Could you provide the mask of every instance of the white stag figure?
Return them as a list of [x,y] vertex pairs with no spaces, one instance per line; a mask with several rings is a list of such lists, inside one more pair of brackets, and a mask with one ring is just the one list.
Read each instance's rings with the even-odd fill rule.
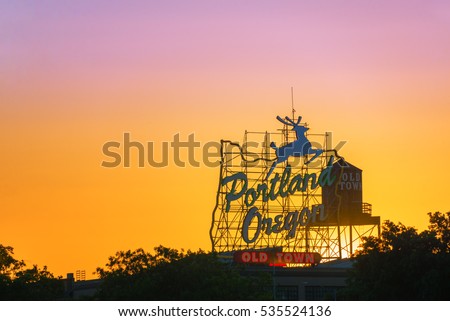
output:
[[296,134],[296,140],[280,147],[276,147],[275,143],[271,142],[270,146],[274,149],[276,154],[277,158],[273,163],[266,177],[267,180],[278,163],[286,161],[290,156],[299,157],[313,154],[314,156],[304,164],[307,164],[311,162],[324,152],[322,149],[313,149],[310,141],[306,138],[305,133],[310,129],[306,127],[299,124],[302,118],[300,115],[296,123],[287,116],[283,119],[279,116],[276,118],[282,123],[288,126],[292,126],[292,130],[294,130]]

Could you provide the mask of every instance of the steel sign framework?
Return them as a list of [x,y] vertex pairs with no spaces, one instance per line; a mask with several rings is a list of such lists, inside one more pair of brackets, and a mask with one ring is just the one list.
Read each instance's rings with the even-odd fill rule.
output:
[[[276,162],[278,154],[273,146],[286,146],[299,140],[298,134],[285,121],[283,128],[276,132],[245,132],[242,144],[225,140],[221,141],[221,159],[220,174],[215,207],[212,216],[210,235],[213,251],[226,252],[248,249],[265,249],[276,248],[291,252],[315,252],[321,255],[322,261],[350,257],[357,248],[363,236],[380,235],[380,217],[372,217],[367,209],[369,205],[360,204],[362,213],[370,218],[355,221],[343,220],[344,224],[340,223],[339,216],[344,217],[345,213],[338,212],[337,219],[329,220],[319,220],[319,210],[323,211],[323,203],[322,186],[306,181],[304,188],[280,197],[255,197],[256,193],[235,198],[232,203],[227,198],[231,193],[245,189],[261,192],[261,186],[265,187],[274,176],[281,177],[289,171],[290,177],[319,177],[332,162],[336,163],[341,159],[335,150],[331,150],[331,134],[305,134],[306,140],[313,140],[312,146],[323,147],[320,149],[311,147],[313,154],[303,153],[294,157],[286,157],[285,161]],[[298,213],[300,222],[294,230],[288,228],[283,229],[293,217],[292,213]],[[232,176],[246,177],[246,180],[236,180],[231,183],[223,184]],[[252,208],[261,215],[250,221],[248,215]],[[307,215],[302,215],[306,208]],[[306,128],[307,124],[299,124]],[[339,174],[335,179],[340,180]],[[315,210],[315,216],[311,218]],[[243,232],[247,237],[243,237]]]

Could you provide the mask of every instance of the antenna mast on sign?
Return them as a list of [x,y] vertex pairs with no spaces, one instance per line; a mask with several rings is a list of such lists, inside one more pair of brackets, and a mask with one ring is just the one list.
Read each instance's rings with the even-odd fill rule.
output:
[[292,111],[292,120],[295,120],[295,112],[296,112],[294,108],[294,100],[293,87],[291,87],[291,99],[292,107],[291,105]]

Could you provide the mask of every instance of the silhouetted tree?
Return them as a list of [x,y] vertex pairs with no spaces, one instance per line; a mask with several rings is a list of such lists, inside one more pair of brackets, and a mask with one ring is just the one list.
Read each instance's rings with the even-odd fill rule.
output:
[[35,264],[31,269],[26,269],[26,265],[23,260],[16,260],[13,256],[13,248],[9,246],[4,246],[0,244],[0,300],[50,300],[61,299],[63,296],[64,288],[60,279],[55,277],[48,271],[45,265],[43,269],[39,269]]
[[103,281],[98,295],[98,299],[123,300],[238,300],[271,299],[270,287],[271,281],[269,274],[260,274],[249,276],[242,274],[239,267],[222,262],[215,253],[206,253],[202,251],[183,253],[185,252],[160,246],[155,248],[155,255],[150,254],[141,249],[133,251],[117,252],[115,256],[111,257],[104,268],[97,268],[97,273]]
[[383,229],[380,238],[374,237],[365,238],[360,251],[356,254],[354,268],[351,272],[348,282],[348,288],[341,293],[345,299],[362,300],[450,300],[450,213],[444,214],[437,212],[428,214],[430,223],[428,230],[418,233],[416,229],[387,221],[383,225]]
[[9,246],[4,246],[0,244],[0,299],[6,300],[8,297],[9,291],[11,287],[12,282],[12,278],[15,276],[15,272],[21,269],[25,264],[23,261],[19,261],[13,258],[13,248]]

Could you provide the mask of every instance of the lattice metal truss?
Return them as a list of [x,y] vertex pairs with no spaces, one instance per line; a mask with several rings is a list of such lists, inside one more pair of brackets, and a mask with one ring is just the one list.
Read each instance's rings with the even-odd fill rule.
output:
[[[286,231],[268,234],[262,233],[254,243],[248,244],[242,238],[242,225],[249,208],[241,198],[232,203],[229,212],[225,210],[226,201],[225,196],[230,190],[230,184],[222,185],[222,179],[239,172],[245,173],[248,181],[248,188],[256,188],[258,184],[262,184],[276,156],[274,151],[270,146],[270,142],[275,142],[278,147],[296,140],[295,132],[285,125],[276,133],[262,132],[245,132],[243,144],[227,141],[221,141],[221,159],[220,176],[216,204],[212,217],[212,225],[210,231],[210,235],[213,251],[224,252],[247,249],[263,249],[281,247],[283,251],[302,252],[318,252],[322,257],[322,261],[350,257],[360,244],[362,236],[377,236],[380,232],[380,224],[362,225],[336,225],[319,224],[299,226],[294,237],[289,238]],[[318,186],[314,188],[310,187],[303,192],[297,192],[292,195],[265,202],[259,198],[254,205],[263,218],[272,218],[281,214],[286,217],[287,213],[293,211],[300,211],[304,208],[322,204],[322,188]],[[292,176],[299,174],[303,177],[307,174],[319,173],[325,169],[331,157],[337,155],[331,151],[331,133],[324,134],[309,134],[308,138],[314,147],[320,148],[325,151],[311,163],[304,165],[313,156],[291,157],[285,163],[279,163],[272,174],[277,173],[281,176],[286,166],[291,165]],[[254,233],[257,227],[249,226],[250,233]],[[238,183],[236,189],[242,188],[242,183]]]

